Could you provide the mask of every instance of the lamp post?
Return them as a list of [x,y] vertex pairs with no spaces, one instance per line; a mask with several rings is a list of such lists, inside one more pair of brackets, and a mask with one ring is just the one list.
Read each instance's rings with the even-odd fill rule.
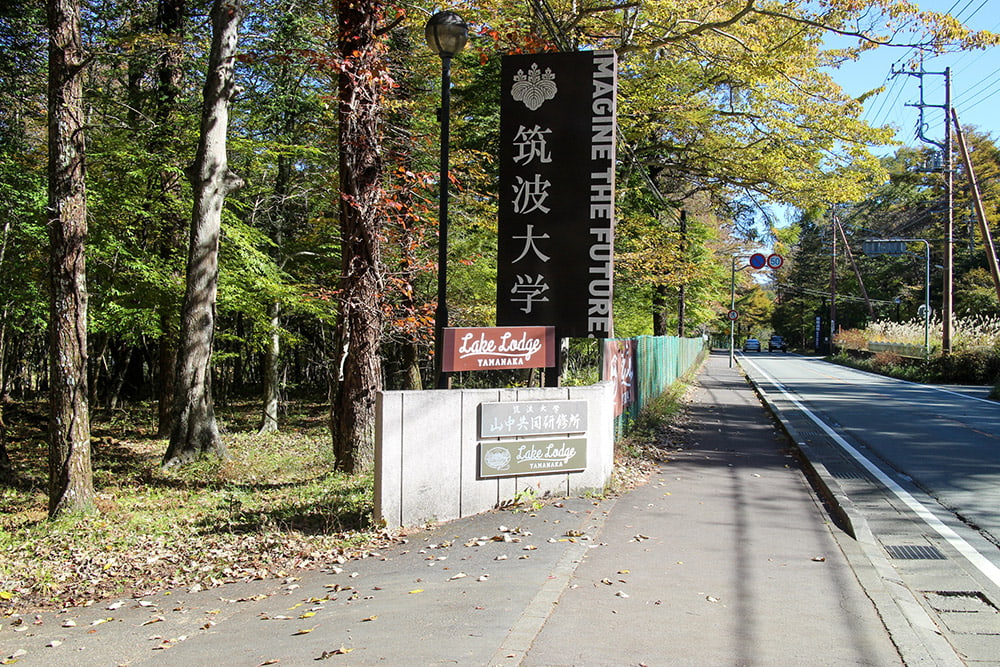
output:
[[435,313],[435,355],[436,387],[447,388],[448,380],[442,369],[444,329],[448,326],[448,314],[446,300],[447,272],[449,152],[450,80],[451,59],[460,52],[466,43],[468,35],[467,23],[457,14],[448,10],[432,15],[425,27],[425,38],[430,48],[440,56],[442,61],[441,90],[442,101],[438,113],[441,126],[440,155],[438,271],[437,294],[437,305]]

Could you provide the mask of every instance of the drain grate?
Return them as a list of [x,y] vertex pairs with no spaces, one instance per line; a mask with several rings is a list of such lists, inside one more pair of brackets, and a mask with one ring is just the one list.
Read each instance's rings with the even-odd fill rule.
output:
[[891,558],[901,560],[945,560],[944,554],[934,547],[926,545],[885,545],[885,548]]
[[831,473],[836,479],[853,480],[869,480],[870,478],[866,475],[860,472],[845,470],[832,470]]

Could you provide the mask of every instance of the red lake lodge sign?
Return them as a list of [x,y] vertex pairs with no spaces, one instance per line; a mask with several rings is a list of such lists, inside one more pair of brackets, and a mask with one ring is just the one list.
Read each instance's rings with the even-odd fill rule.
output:
[[516,327],[444,328],[443,372],[476,370],[553,367],[556,363],[555,327],[530,326]]

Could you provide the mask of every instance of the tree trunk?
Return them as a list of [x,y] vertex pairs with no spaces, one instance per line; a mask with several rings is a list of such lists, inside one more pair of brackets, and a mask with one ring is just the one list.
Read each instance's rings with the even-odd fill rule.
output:
[[120,350],[118,355],[112,355],[112,366],[113,372],[109,374],[108,383],[106,404],[109,411],[113,411],[118,408],[122,400],[122,393],[128,374],[134,351],[134,347],[126,343],[123,350]]
[[280,340],[279,330],[280,322],[280,304],[273,302],[269,307],[270,327],[271,327],[269,343],[265,352],[264,367],[264,394],[262,423],[259,430],[259,434],[279,431],[278,417],[279,401],[279,374]]
[[175,399],[177,352],[176,338],[169,331],[167,324],[169,320],[165,313],[161,313],[162,332],[158,344],[159,389],[157,438],[164,438],[169,437],[171,430],[171,419],[173,403]]
[[215,0],[211,9],[213,34],[207,79],[205,84],[200,139],[195,162],[188,171],[194,198],[186,279],[186,290],[181,319],[181,334],[170,442],[163,460],[164,467],[187,463],[207,455],[225,457],[227,452],[219,436],[211,388],[212,356],[218,276],[218,254],[222,208],[227,194],[242,186],[242,180],[228,169],[227,140],[229,105],[234,92],[233,63],[243,9],[241,0]]
[[385,75],[376,31],[383,14],[383,4],[377,0],[338,0],[339,50],[344,63],[339,79],[339,129],[342,255],[341,296],[337,335],[341,370],[331,417],[331,428],[337,468],[351,472],[370,468],[374,461],[375,396],[382,386],[380,347],[382,321],[382,274],[380,238],[383,195],[380,185],[382,162],[379,146],[383,79]]
[[[183,79],[183,51],[181,38],[186,6],[185,0],[159,0],[157,10],[157,27],[164,37],[158,72],[158,86],[154,112],[157,125],[157,135],[154,140],[153,153],[162,153],[174,136],[174,114]],[[176,368],[178,352],[178,307],[168,290],[163,296],[160,306],[160,322],[161,330],[158,359],[159,373],[158,427],[157,436],[164,439],[170,435],[172,410],[175,394]],[[183,217],[174,205],[181,192],[180,182],[174,170],[164,169],[160,174],[162,212],[166,230],[161,243],[161,254],[169,264],[177,248],[182,248],[184,237]]]
[[49,215],[51,301],[49,331],[49,516],[93,510],[94,500],[87,387],[87,300],[84,245],[87,233],[86,207],[84,119],[82,100],[83,60],[80,30],[80,8],[77,0],[48,0],[49,55],[48,106]]
[[[5,427],[3,415],[5,402],[7,397],[8,383],[7,340],[7,321],[9,304],[5,303],[0,311],[0,468],[1,470],[6,459],[8,469],[10,465],[2,432]],[[0,236],[0,275],[4,270],[6,251],[11,225],[10,218],[6,217],[3,222],[3,230]]]
[[653,336],[664,336],[669,335],[669,310],[668,306],[669,300],[669,288],[664,285],[654,285],[653,290],[652,304],[653,306]]
[[6,427],[0,419],[0,485],[14,485],[16,482],[16,474],[8,454],[6,446]]

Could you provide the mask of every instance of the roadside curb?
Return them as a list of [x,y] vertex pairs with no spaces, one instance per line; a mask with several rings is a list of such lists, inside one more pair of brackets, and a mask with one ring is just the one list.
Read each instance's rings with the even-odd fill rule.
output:
[[807,478],[835,520],[857,544],[858,549],[843,548],[856,575],[878,611],[905,665],[965,666],[954,648],[941,633],[934,621],[917,599],[917,594],[906,586],[892,566],[866,520],[822,461],[822,455],[808,444],[770,395],[740,363],[740,369],[747,381],[787,436]]

